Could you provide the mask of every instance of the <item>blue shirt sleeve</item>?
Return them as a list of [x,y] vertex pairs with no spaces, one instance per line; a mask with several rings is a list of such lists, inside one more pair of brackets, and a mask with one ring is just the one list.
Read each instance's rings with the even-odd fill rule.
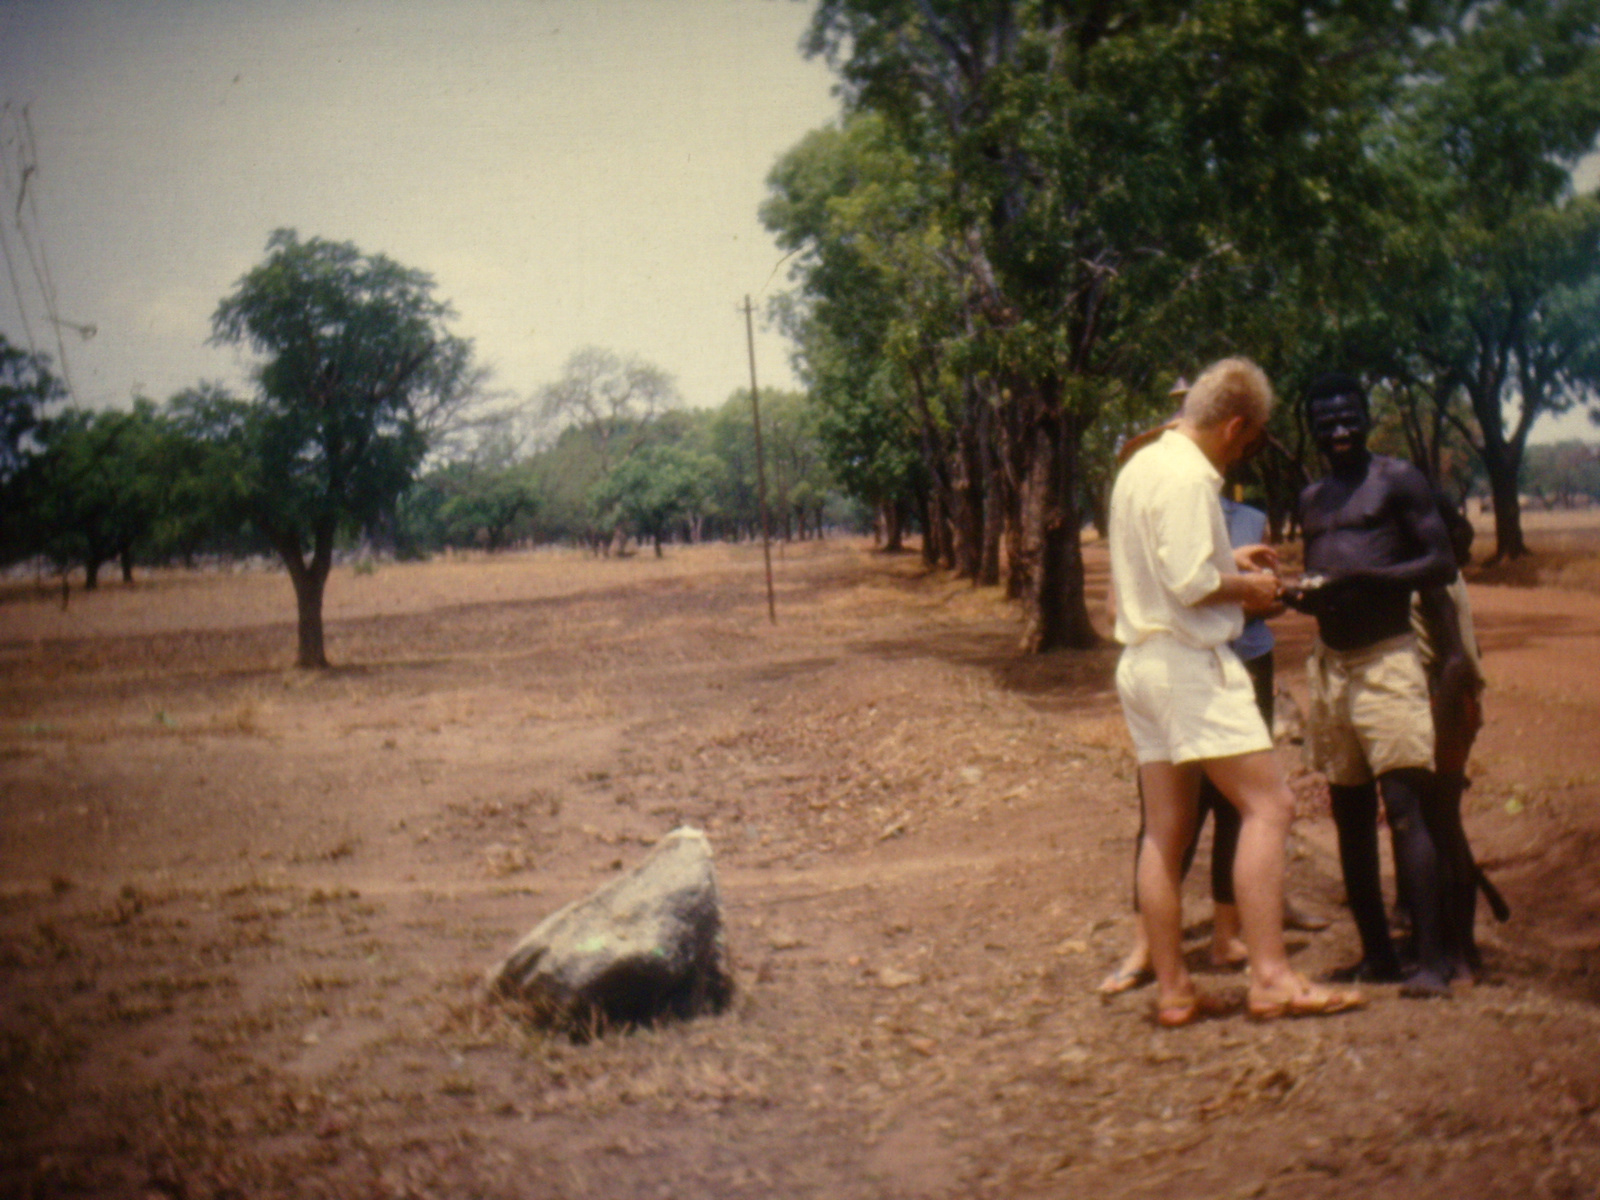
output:
[[[1221,502],[1231,544],[1234,548],[1261,543],[1265,537],[1267,518],[1263,511],[1223,496]],[[1253,659],[1272,652],[1275,645],[1275,639],[1266,621],[1258,617],[1247,617],[1242,635],[1230,644],[1241,660]]]

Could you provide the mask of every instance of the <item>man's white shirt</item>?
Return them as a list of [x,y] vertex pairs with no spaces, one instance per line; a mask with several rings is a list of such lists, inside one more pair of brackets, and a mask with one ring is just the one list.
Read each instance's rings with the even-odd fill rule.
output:
[[1115,637],[1123,645],[1136,645],[1163,634],[1197,649],[1213,649],[1239,637],[1243,627],[1243,609],[1236,603],[1197,604],[1218,589],[1223,574],[1237,571],[1219,498],[1223,478],[1194,441],[1178,430],[1168,430],[1156,441],[1138,451],[1120,472],[1113,486],[1109,522],[1112,579],[1116,608]]

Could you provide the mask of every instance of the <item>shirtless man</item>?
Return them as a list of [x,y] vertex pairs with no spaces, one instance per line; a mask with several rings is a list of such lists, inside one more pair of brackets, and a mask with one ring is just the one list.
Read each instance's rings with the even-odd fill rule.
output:
[[[1405,995],[1446,996],[1456,964],[1446,936],[1445,896],[1449,894],[1448,865],[1429,826],[1436,795],[1432,770],[1435,744],[1427,681],[1419,660],[1410,618],[1413,592],[1448,585],[1457,573],[1450,539],[1425,476],[1407,462],[1369,452],[1366,441],[1370,420],[1364,388],[1351,375],[1329,374],[1312,383],[1305,401],[1311,433],[1331,472],[1300,495],[1306,574],[1300,587],[1286,590],[1285,600],[1317,618],[1318,634],[1308,666],[1310,747],[1313,762],[1328,778],[1348,899],[1362,944],[1362,959],[1333,974],[1340,979],[1403,982]],[[1404,975],[1390,935],[1381,888],[1376,822],[1380,794],[1395,842],[1397,869],[1412,916],[1418,964]]]

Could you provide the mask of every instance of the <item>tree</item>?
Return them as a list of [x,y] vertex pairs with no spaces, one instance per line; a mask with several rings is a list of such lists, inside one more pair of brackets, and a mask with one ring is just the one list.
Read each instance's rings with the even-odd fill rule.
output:
[[837,127],[814,130],[780,160],[768,177],[769,196],[760,211],[763,222],[794,257],[791,273],[801,292],[780,298],[774,309],[798,348],[796,367],[818,412],[818,430],[829,465],[842,486],[877,514],[890,551],[899,551],[906,517],[933,480],[943,480],[942,463],[927,460],[944,438],[943,404],[924,390],[918,405],[909,361],[898,350],[928,349],[916,331],[931,324],[932,307],[949,305],[947,290],[958,282],[942,250],[929,202],[942,186],[896,139],[883,118],[861,111]]
[[561,453],[550,456],[550,466],[561,468],[561,478],[546,478],[547,490],[554,496],[568,495],[589,508],[584,536],[597,551],[609,551],[623,536],[620,526],[610,523],[616,512],[599,513],[591,506],[602,480],[621,462],[649,441],[653,426],[662,415],[681,406],[681,400],[671,376],[651,363],[590,346],[574,353],[568,360],[561,378],[541,389],[536,399],[540,418],[547,428],[561,430],[555,442]]
[[40,450],[30,466],[32,519],[36,524],[40,548],[65,570],[72,562],[84,565],[86,591],[98,587],[100,568],[108,561],[119,558],[124,582],[132,582],[136,554],[152,550],[161,517],[172,507],[169,497],[181,453],[177,452],[168,420],[152,401],[137,399],[130,411],[68,409],[41,422],[38,431]]
[[13,345],[0,333],[0,563],[25,555],[36,541],[26,489],[29,464],[39,452],[39,431],[49,409],[66,398],[65,388],[51,372],[48,358],[27,353]]
[[[1600,135],[1600,4],[1595,0],[1492,0],[1472,6],[1471,20],[1442,32],[1374,140],[1391,184],[1386,194],[1404,199],[1404,217],[1384,232],[1385,275],[1402,281],[1378,314],[1401,344],[1387,375],[1403,387],[1412,382],[1472,448],[1488,477],[1495,515],[1497,559],[1525,554],[1517,487],[1529,435],[1541,416],[1594,400],[1600,380],[1600,328],[1593,319],[1600,290],[1600,194],[1573,195],[1571,171]],[[1471,419],[1459,413],[1463,396]]]
[[617,529],[631,526],[640,540],[652,540],[656,557],[662,557],[664,541],[674,523],[703,508],[709,497],[719,463],[708,455],[667,444],[646,445],[613,468],[595,487],[593,502],[595,510]]
[[298,666],[326,667],[322,617],[323,597],[338,531],[374,522],[392,509],[424,458],[431,436],[464,403],[475,383],[469,342],[446,332],[451,309],[433,297],[433,279],[380,255],[363,255],[353,244],[300,239],[294,230],[280,228],[268,239],[266,260],[241,278],[213,315],[213,341],[248,345],[264,357],[257,370],[258,398],[230,434],[242,458],[245,501],[253,520],[281,557],[294,585],[298,610]]
[[65,399],[65,389],[51,372],[49,360],[46,356],[30,354],[12,345],[4,335],[0,333],[0,485],[5,484],[20,470],[37,444],[31,440],[49,408]]
[[431,543],[463,547],[480,546],[492,553],[506,548],[514,538],[525,534],[542,501],[530,463],[521,457],[510,419],[501,419],[480,428],[478,440],[465,453],[429,471],[408,494],[404,508],[407,543]]
[[1568,440],[1556,444],[1530,446],[1524,460],[1523,487],[1527,492],[1537,496],[1549,507],[1571,507],[1581,502],[1586,506],[1600,505],[1600,446],[1575,440]]
[[166,483],[165,498],[158,515],[154,541],[158,552],[178,556],[187,566],[202,549],[230,553],[271,551],[251,527],[249,496],[246,489],[251,470],[243,455],[244,432],[253,415],[253,406],[215,383],[203,383],[174,394],[165,405],[168,432],[161,471]]
[[[821,531],[822,514],[836,491],[827,467],[819,429],[820,408],[807,393],[761,388],[760,404],[769,515],[775,535],[787,540],[796,534],[801,538]],[[705,447],[718,463],[714,500],[719,520],[731,522],[735,530],[757,536],[762,528],[755,454],[754,416],[748,389],[738,389],[709,418]]]
[[873,288],[893,315],[876,368],[893,364],[901,376],[877,394],[910,400],[928,473],[925,533],[945,543],[938,557],[970,572],[981,540],[980,578],[988,578],[992,529],[1004,526],[1009,589],[1025,588],[1030,649],[1091,645],[1079,532],[1096,486],[1084,454],[1111,445],[1132,412],[1161,410],[1173,375],[1245,348],[1267,363],[1290,342],[1273,311],[1292,272],[1330,250],[1322,242],[1352,180],[1365,187],[1361,138],[1372,103],[1404,77],[1434,6],[1385,6],[1364,1],[1208,0],[1182,5],[1082,4],[1045,0],[820,0],[809,44],[840,73],[848,123],[866,114],[879,118],[899,156],[917,165],[923,195],[886,240],[859,216],[885,214],[892,172],[839,173],[827,187],[801,186],[790,223],[816,257],[839,260],[839,270],[802,269],[833,303],[853,264],[876,256]]
[[635,357],[624,357],[604,349],[587,347],[570,355],[561,378],[539,391],[540,415],[551,426],[574,426],[590,432],[597,443],[603,472],[642,442],[644,431],[655,418],[681,404],[673,379],[664,370]]

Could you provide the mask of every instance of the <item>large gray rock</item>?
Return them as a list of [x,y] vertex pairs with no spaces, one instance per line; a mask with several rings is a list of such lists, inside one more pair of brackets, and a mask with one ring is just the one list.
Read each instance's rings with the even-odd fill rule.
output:
[[636,868],[585,898],[556,911],[537,925],[490,975],[492,993],[519,1006],[537,1024],[583,1038],[613,1026],[649,1025],[665,1018],[684,1019],[725,1008],[733,993],[722,927],[720,900],[709,842],[700,830],[682,826],[665,837]]

